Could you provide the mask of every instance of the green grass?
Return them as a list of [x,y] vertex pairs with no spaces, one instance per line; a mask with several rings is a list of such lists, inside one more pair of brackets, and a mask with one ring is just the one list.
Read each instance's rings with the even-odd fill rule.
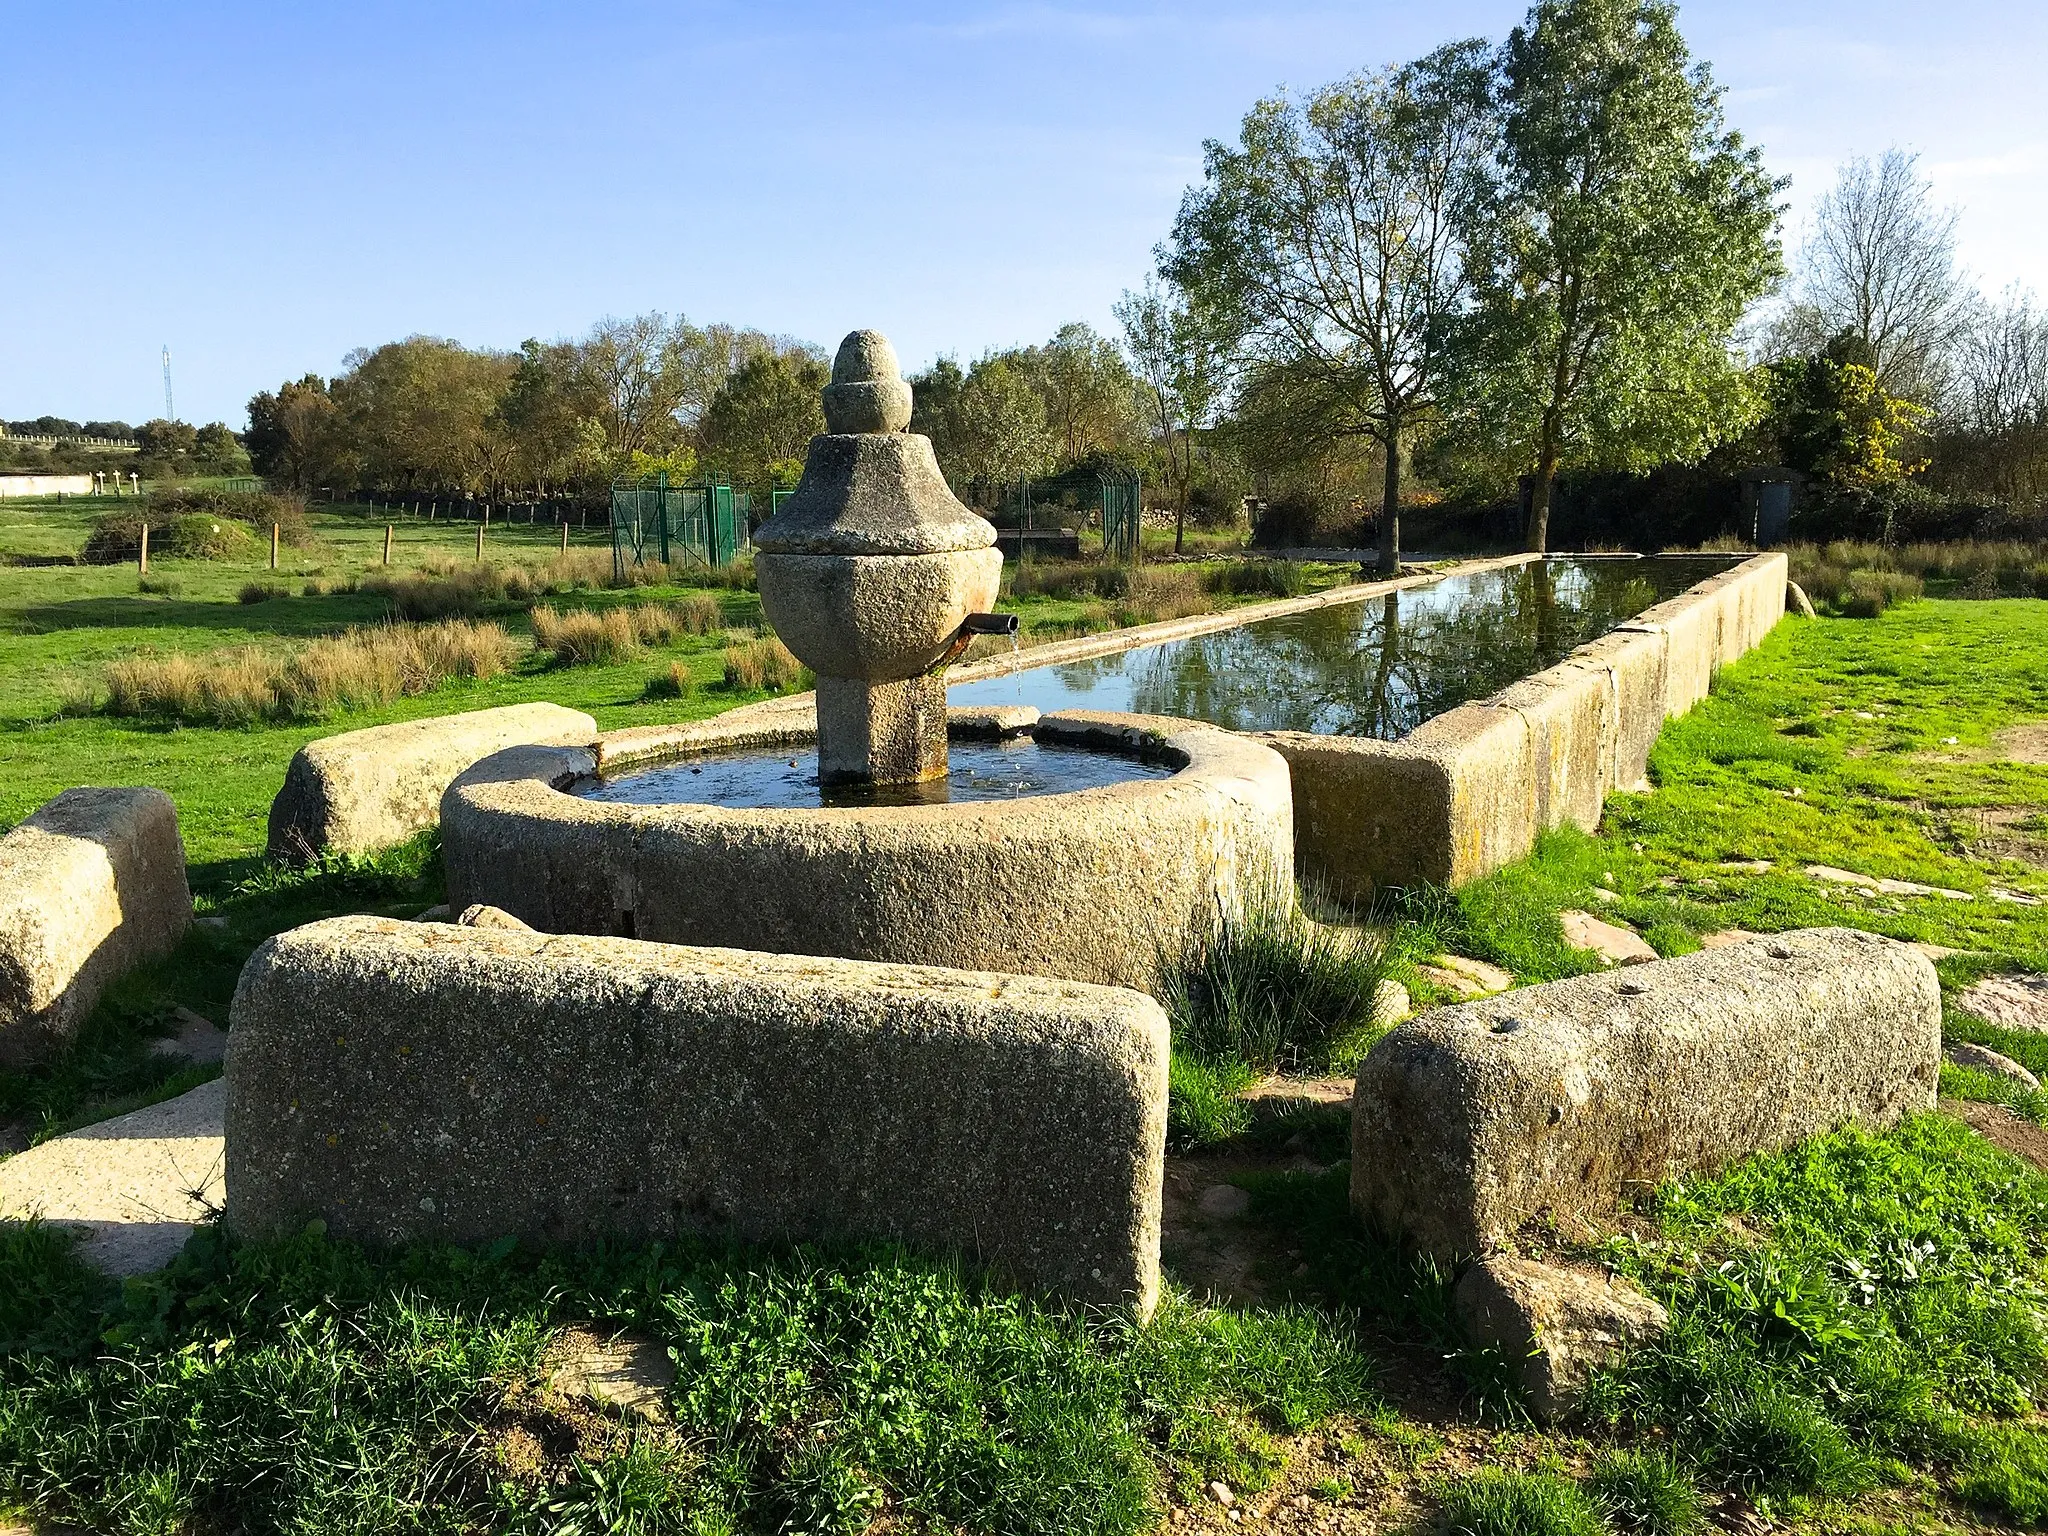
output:
[[[1299,1309],[1238,1316],[1169,1299],[1148,1327],[1073,1315],[985,1289],[956,1270],[884,1250],[735,1251],[694,1244],[562,1254],[422,1248],[382,1258],[309,1232],[279,1245],[242,1247],[208,1234],[165,1273],[118,1291],[67,1261],[46,1229],[0,1233],[0,1414],[0,1489],[46,1513],[139,1529],[187,1526],[316,1531],[553,1530],[577,1504],[637,1521],[597,1529],[859,1531],[884,1508],[917,1527],[1014,1533],[1148,1530],[1165,1493],[1223,1476],[1252,1489],[1275,1463],[1273,1436],[1306,1429],[1370,1400],[1366,1368],[1340,1326]],[[667,1344],[679,1363],[672,1432],[622,1436],[541,1471],[509,1472],[501,1451],[509,1429],[561,1423],[539,1388],[544,1347],[556,1324],[579,1317],[639,1327]]]
[[1604,1528],[1594,1504],[1576,1484],[1558,1473],[1485,1468],[1471,1475],[1446,1482],[1438,1490],[1440,1517],[1446,1529],[1458,1536],[1603,1536]]

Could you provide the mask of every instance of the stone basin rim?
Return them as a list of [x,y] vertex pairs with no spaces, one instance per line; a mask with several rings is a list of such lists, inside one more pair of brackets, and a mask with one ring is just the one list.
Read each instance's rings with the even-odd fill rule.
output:
[[[1028,734],[1048,744],[1148,760],[1172,768],[1170,775],[1028,796],[1017,800],[963,801],[898,806],[734,807],[684,801],[650,804],[586,799],[571,792],[575,784],[594,775],[644,770],[668,763],[741,751],[816,746],[816,726],[807,714],[785,721],[692,722],[650,738],[645,726],[600,735],[588,746],[514,748],[499,784],[508,789],[520,782],[549,791],[548,815],[646,823],[717,821],[766,826],[787,825],[793,818],[821,818],[827,822],[885,822],[907,826],[957,822],[962,818],[1059,816],[1097,805],[1184,793],[1198,781],[1254,777],[1264,745],[1203,722],[1170,717],[1090,711],[1045,714],[1002,735]],[[962,706],[949,710],[949,729],[953,734],[994,737],[985,709]],[[629,736],[640,738],[607,752],[607,737]],[[464,780],[482,779],[491,759],[484,759]]]

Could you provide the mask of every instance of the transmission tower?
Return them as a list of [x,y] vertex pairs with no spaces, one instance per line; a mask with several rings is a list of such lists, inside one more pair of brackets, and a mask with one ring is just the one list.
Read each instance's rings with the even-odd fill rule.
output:
[[170,363],[171,359],[170,350],[166,344],[162,352],[165,404],[165,420],[170,421],[176,420],[173,399]]

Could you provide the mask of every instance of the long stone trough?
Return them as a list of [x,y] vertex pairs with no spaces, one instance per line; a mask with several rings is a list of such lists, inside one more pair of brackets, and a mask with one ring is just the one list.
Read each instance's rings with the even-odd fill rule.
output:
[[1776,552],[1760,554],[1643,613],[1565,659],[1487,699],[1450,709],[1395,742],[1282,731],[1258,736],[1287,759],[1292,777],[1298,872],[1343,899],[1364,900],[1381,886],[1461,885],[1528,854],[1541,832],[1568,824],[1593,831],[1607,796],[1643,782],[1651,748],[1666,719],[1682,714],[1707,695],[1716,670],[1754,648],[1785,613],[1787,558]]

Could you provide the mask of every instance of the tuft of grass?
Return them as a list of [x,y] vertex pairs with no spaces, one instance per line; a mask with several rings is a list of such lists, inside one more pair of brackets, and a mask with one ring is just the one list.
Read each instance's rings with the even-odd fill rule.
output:
[[547,605],[534,607],[529,615],[537,648],[551,653],[558,664],[567,666],[612,664],[637,655],[641,647],[638,633],[630,615],[620,607],[600,611],[574,609],[562,613]]
[[1390,967],[1386,946],[1374,933],[1316,923],[1302,909],[1292,890],[1271,882],[1251,896],[1240,911],[1221,911],[1210,922],[1193,924],[1178,947],[1158,955],[1156,993],[1172,1021],[1175,1050],[1210,1064],[1239,1063],[1258,1071],[1342,1070],[1357,1060],[1377,1036],[1376,989]]
[[1237,1096],[1256,1082],[1259,1073],[1241,1061],[1209,1062],[1176,1048],[1170,1056],[1168,1138],[1177,1151],[1219,1144],[1246,1132],[1251,1123],[1251,1108]]
[[1616,1529],[1651,1536],[1688,1536],[1706,1522],[1702,1501],[1687,1472],[1665,1448],[1611,1451],[1594,1466],[1587,1485],[1596,1504]]
[[1308,591],[1309,581],[1307,567],[1299,562],[1270,559],[1254,559],[1225,563],[1210,571],[1203,580],[1207,590],[1213,593],[1237,596],[1263,596],[1277,599],[1301,596]]
[[128,657],[108,665],[106,712],[113,715],[221,726],[242,726],[273,719],[319,719],[342,709],[370,707],[426,692],[451,680],[484,680],[506,671],[516,653],[512,640],[498,624],[450,620],[435,624],[378,626],[317,639],[283,656],[252,647],[233,648],[200,658],[183,655]]
[[237,600],[242,604],[251,605],[284,598],[291,596],[288,588],[278,583],[266,581],[253,581],[242,585],[237,594]]
[[686,698],[693,694],[696,686],[695,680],[688,667],[682,661],[672,661],[666,668],[651,675],[644,686],[642,697],[649,700]]
[[722,656],[723,682],[728,689],[737,692],[786,692],[804,685],[809,679],[808,671],[778,638],[770,636],[728,645]]
[[1552,1472],[1528,1472],[1488,1467],[1466,1476],[1444,1480],[1434,1489],[1443,1526],[1458,1536],[1606,1536],[1599,1513],[1585,1493],[1571,1480]]
[[137,586],[138,592],[145,595],[175,596],[182,590],[181,585],[175,578],[159,575],[143,575],[138,577]]

